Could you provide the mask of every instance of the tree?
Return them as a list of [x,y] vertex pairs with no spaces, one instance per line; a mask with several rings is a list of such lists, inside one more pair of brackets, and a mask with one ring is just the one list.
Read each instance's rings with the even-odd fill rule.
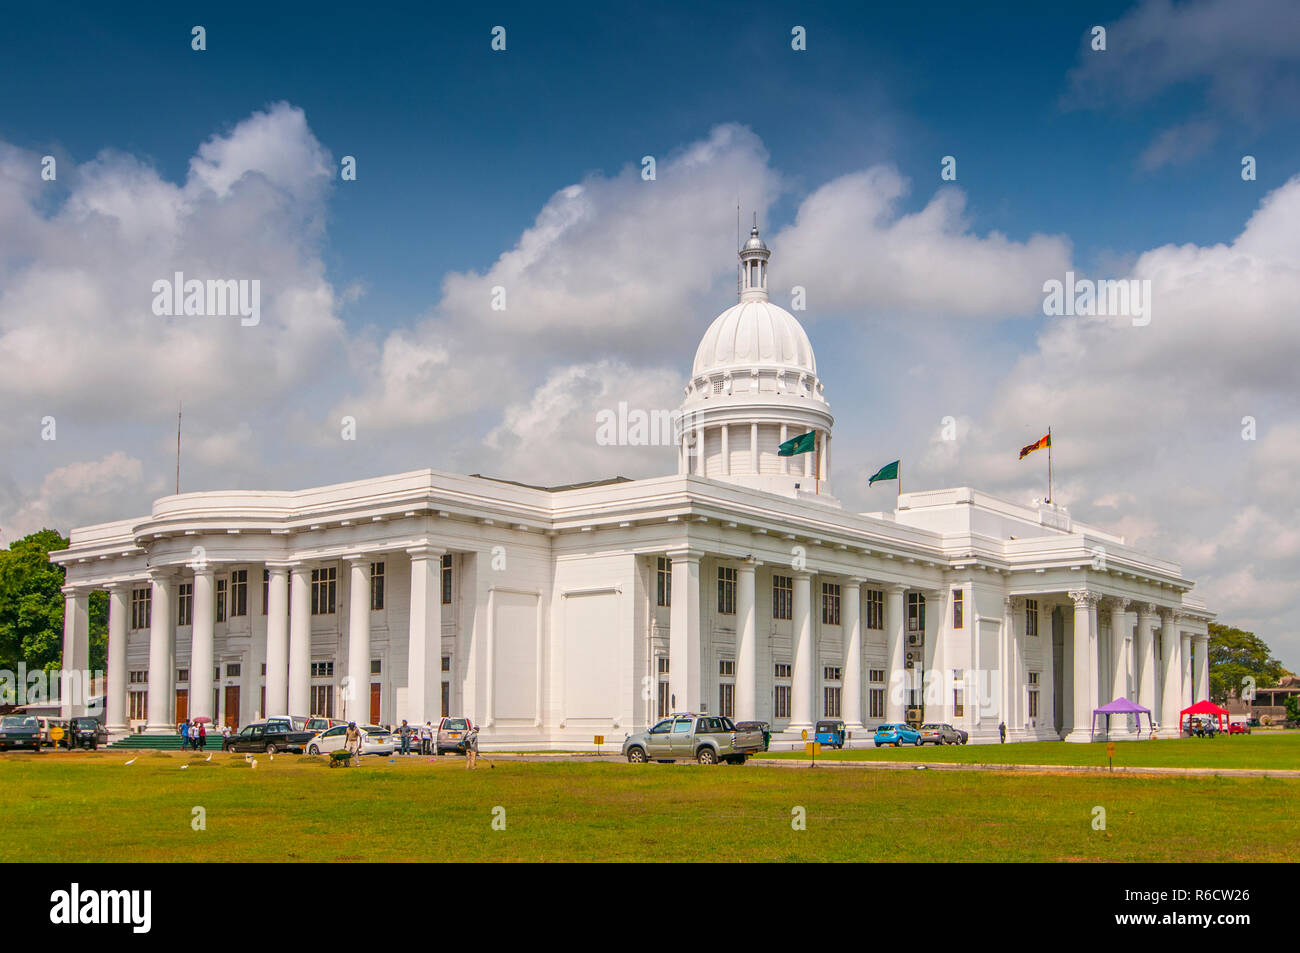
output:
[[1279,660],[1273,657],[1267,644],[1253,633],[1217,623],[1210,623],[1209,631],[1210,698],[1219,703],[1241,693],[1248,677],[1254,679],[1255,687],[1268,687],[1288,673]]
[[[64,599],[61,591],[65,578],[64,568],[49,561],[49,553],[67,549],[69,541],[54,530],[43,529],[13,543],[8,550],[0,550],[0,668],[16,671],[20,662],[30,670],[48,670],[60,667],[62,654]],[[103,670],[106,666],[108,598],[105,592],[95,591],[89,597],[90,669]]]
[[1291,694],[1287,697],[1285,703],[1285,708],[1288,722],[1300,722],[1300,695]]

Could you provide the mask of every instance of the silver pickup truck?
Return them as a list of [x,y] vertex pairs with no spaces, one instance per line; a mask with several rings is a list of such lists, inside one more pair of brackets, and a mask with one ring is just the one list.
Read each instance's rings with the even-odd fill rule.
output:
[[644,763],[648,761],[670,762],[680,760],[695,760],[702,764],[715,764],[721,761],[731,764],[744,764],[748,757],[764,749],[763,733],[759,730],[739,731],[727,717],[695,713],[678,713],[660,721],[648,730],[627,736],[622,744],[622,753],[631,763]]

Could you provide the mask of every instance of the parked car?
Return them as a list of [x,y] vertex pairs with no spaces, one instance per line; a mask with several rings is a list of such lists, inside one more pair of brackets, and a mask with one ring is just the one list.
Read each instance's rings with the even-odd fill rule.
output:
[[826,746],[838,749],[843,749],[846,736],[846,730],[844,722],[839,720],[823,720],[816,723],[814,740]]
[[78,716],[69,720],[65,728],[64,744],[68,749],[81,748],[88,750],[94,750],[101,744],[108,744],[108,733],[103,724],[96,718],[89,716]]
[[967,744],[969,740],[969,732],[959,727],[949,725],[957,736],[960,744]]
[[306,719],[304,730],[315,732],[323,732],[331,728],[339,726],[347,727],[348,721],[341,719],[318,717]]
[[920,732],[905,723],[888,723],[877,726],[874,739],[875,747],[892,744],[896,747],[906,743],[918,746],[922,743]]
[[468,733],[473,729],[472,721],[465,717],[443,717],[440,722],[438,727],[435,745],[435,755],[440,756],[445,753],[453,752],[465,754]]
[[771,736],[771,728],[769,723],[758,721],[735,722],[736,729],[742,731],[747,731],[754,730],[761,731],[763,736],[763,751],[768,751],[770,746]]
[[1241,734],[1251,734],[1250,728],[1246,722],[1231,722],[1228,727],[1228,735]]
[[1189,720],[1187,731],[1189,736],[1200,737],[1213,737],[1219,733],[1218,720],[1206,715],[1193,715]]
[[308,723],[310,719],[305,716],[274,715],[266,717],[265,722],[268,726],[275,723],[283,723],[289,725],[289,730],[299,732],[308,730]]
[[[358,726],[361,733],[361,743],[360,754],[391,755],[396,750],[392,734],[385,728],[378,726]],[[314,736],[307,744],[306,752],[311,755],[325,754],[346,749],[347,723],[339,725],[333,726]]]
[[941,723],[928,723],[922,725],[919,730],[922,745],[929,743],[937,745],[960,744],[960,739],[955,730],[950,725]]
[[285,752],[302,752],[314,736],[311,732],[291,730],[286,720],[253,723],[246,726],[236,735],[224,740],[223,750],[233,752],[264,752],[270,754]]
[[42,745],[40,722],[36,716],[23,714],[11,714],[0,717],[0,751],[19,750],[29,750],[39,753]]
[[702,764],[715,764],[722,761],[732,764],[742,764],[753,754],[763,749],[763,733],[757,729],[740,730],[726,717],[693,713],[681,713],[662,720],[648,730],[628,735],[622,744],[622,753],[630,763],[643,763],[649,760],[663,762],[692,759]]

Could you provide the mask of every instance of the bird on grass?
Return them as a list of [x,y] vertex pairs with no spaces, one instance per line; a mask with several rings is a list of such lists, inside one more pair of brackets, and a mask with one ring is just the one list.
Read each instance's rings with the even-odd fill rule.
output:
[[181,766],[181,770],[186,770],[189,766],[188,764]]
[[133,758],[123,763],[125,764],[123,765],[129,765],[134,763],[136,759],[134,758]]
[[209,762],[212,760],[213,756],[212,753],[211,755],[210,753],[204,763]]

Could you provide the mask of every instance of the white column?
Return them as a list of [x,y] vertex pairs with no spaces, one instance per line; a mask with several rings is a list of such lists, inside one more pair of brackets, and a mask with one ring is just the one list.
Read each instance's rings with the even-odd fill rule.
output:
[[310,709],[311,622],[310,605],[311,567],[300,565],[292,567],[290,577],[289,659],[288,670],[288,712],[268,711],[267,715],[286,714],[294,716],[311,714]]
[[1193,697],[1192,686],[1192,649],[1190,633],[1179,632],[1180,650],[1180,709],[1191,706]]
[[1179,638],[1175,626],[1173,610],[1162,606],[1158,611],[1161,622],[1161,635],[1162,655],[1161,659],[1162,685],[1160,715],[1162,726],[1161,736],[1178,737],[1181,684],[1181,670]]
[[1153,718],[1161,717],[1155,691],[1155,656],[1153,630],[1155,619],[1155,606],[1150,603],[1138,603],[1137,608],[1138,619],[1135,650],[1136,657],[1135,683],[1137,688],[1138,704],[1150,710]]
[[842,590],[843,656],[842,690],[843,702],[842,711],[846,730],[861,738],[865,731],[862,720],[863,704],[862,672],[863,668],[861,610],[863,579],[854,577],[845,578]]
[[[887,587],[886,619],[888,654],[887,663],[889,680],[886,701],[886,721],[892,723],[903,722],[905,713],[906,672],[905,665],[906,622],[904,607],[905,585],[898,584]],[[968,698],[966,705],[972,703]]]
[[755,600],[755,563],[746,562],[739,565],[737,583],[737,640],[735,706],[735,717],[737,721],[755,720],[757,716],[757,634]]
[[349,556],[349,597],[348,662],[346,682],[342,687],[343,717],[359,724],[369,723],[368,709],[371,653],[370,644],[370,555]]
[[1001,668],[1002,696],[1002,720],[1006,726],[1009,738],[1012,731],[1020,727],[1016,712],[1016,699],[1018,690],[1015,661],[1016,645],[1014,634],[1016,607],[1016,600],[1009,596],[1004,598],[1004,613],[1002,625],[1002,638],[1000,644],[1002,648]]
[[702,426],[695,429],[696,441],[695,474],[699,476],[704,476],[706,472],[706,457],[705,450],[706,428]]
[[63,674],[60,680],[60,711],[62,719],[85,714],[87,701],[90,695],[89,648],[89,617],[88,608],[89,590],[65,587],[63,591],[65,599],[61,667]]
[[[750,468],[752,474],[758,474],[760,469],[759,456],[759,427],[758,423],[751,424],[750,443],[750,451],[751,461]],[[758,377],[753,378],[753,386],[756,392],[758,384]]]
[[697,551],[670,552],[672,581],[672,603],[670,611],[670,690],[672,697],[671,707],[676,711],[698,711],[701,703],[700,583],[700,567],[701,553]]
[[193,578],[189,711],[191,718],[202,716],[214,719],[216,714],[213,708],[214,676],[215,572],[209,564],[196,569]]
[[127,623],[128,601],[130,588],[128,584],[117,583],[108,586],[109,602],[108,635],[107,654],[108,658],[106,698],[105,724],[111,735],[128,732],[127,703],[128,680],[127,661]]
[[[441,643],[441,606],[440,587],[443,550],[424,545],[407,549],[411,562],[411,572],[406,713],[398,713],[398,718],[406,718],[414,726],[441,714],[440,678]],[[491,710],[485,710],[482,716],[490,726],[493,715]],[[488,686],[493,681],[493,672],[487,672]]]
[[1072,729],[1065,740],[1075,742],[1091,741],[1092,689],[1094,674],[1089,670],[1095,666],[1096,652],[1096,638],[1094,626],[1097,595],[1089,590],[1074,590],[1069,593],[1074,605],[1072,668],[1073,672],[1072,710],[1073,714]]
[[[789,474],[789,462],[791,458],[782,456],[778,458],[781,474]],[[788,434],[788,425],[783,422],[780,426],[779,442],[784,443],[789,439]]]
[[1110,615],[1110,660],[1111,666],[1110,701],[1127,696],[1127,648],[1129,637],[1128,609],[1130,600],[1119,598],[1111,598],[1107,605]]
[[1054,627],[1055,605],[1046,605],[1040,601],[1038,612],[1038,637],[1042,642],[1042,668],[1040,669],[1038,729],[1046,728],[1049,734],[1056,734],[1055,720],[1058,703],[1055,688],[1055,651]]
[[805,729],[811,729],[813,708],[812,687],[814,656],[811,609],[811,587],[810,572],[803,570],[794,570],[792,585],[792,629],[793,643],[791,709],[791,721],[786,730],[798,733]]
[[720,446],[721,450],[721,464],[719,472],[723,475],[730,475],[729,436],[729,425],[723,424],[720,429],[721,431]]
[[[284,566],[269,566],[266,659],[265,694],[265,711],[260,711],[260,717],[264,718],[271,714],[286,714],[288,707],[289,608],[288,587],[288,568]],[[253,671],[252,690],[256,690],[257,671]]]
[[1208,634],[1193,636],[1196,646],[1196,667],[1194,676],[1193,695],[1192,702],[1207,700],[1209,687]]
[[175,582],[165,570],[151,573],[150,643],[147,707],[147,730],[151,733],[169,733],[175,731],[174,714],[175,695],[172,665],[172,640],[174,636],[173,594]]

